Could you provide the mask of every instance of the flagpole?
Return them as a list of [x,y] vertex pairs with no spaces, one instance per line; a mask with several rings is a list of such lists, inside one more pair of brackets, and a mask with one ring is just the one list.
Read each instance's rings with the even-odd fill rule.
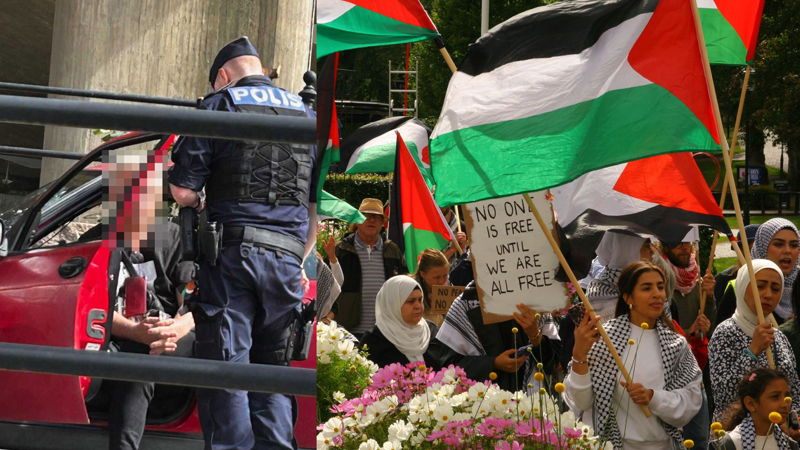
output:
[[[733,176],[731,156],[721,120],[714,84],[708,59],[707,51],[700,21],[696,0],[689,0],[691,7],[697,36],[698,44],[702,59],[707,88],[712,104],[712,109],[719,138],[721,142],[723,155],[726,166],[726,177],[729,184],[739,230],[740,236],[744,238],[741,242],[744,252],[735,248],[740,258],[743,256],[748,269],[751,290],[756,308],[759,324],[765,322],[751,257],[749,245],[744,228],[741,209],[735,183]],[[775,368],[774,358],[770,346],[766,349],[769,366]],[[736,240],[731,237],[732,242]]]
[[[435,40],[435,42],[438,47],[441,54],[452,73],[457,73],[457,68],[454,62],[445,46],[444,42],[441,36],[438,36]],[[457,231],[462,233],[460,213],[459,214],[458,205],[454,205],[453,209],[455,213],[457,225]],[[458,246],[459,250],[459,253],[463,253]]]
[[[730,150],[732,153],[735,149],[738,141],[738,133],[742,116],[744,103],[749,82],[751,67],[747,64],[744,77],[734,126],[730,142],[732,142]],[[711,274],[715,256],[715,250],[718,240],[719,232],[715,229],[713,236],[706,274]],[[719,206],[723,211],[729,186],[727,177],[725,176],[720,196]],[[699,313],[702,315],[705,309],[706,297],[705,291],[701,290],[700,307]],[[740,239],[746,239],[746,236],[740,236]],[[740,265],[744,262],[740,258]]]
[[[551,232],[549,227],[544,221],[529,194],[525,193],[523,196],[534,216],[538,224],[559,260],[561,266],[565,271],[570,281],[575,288],[578,295],[582,301],[586,311],[593,317],[597,316],[592,307],[578,281]],[[623,377],[628,385],[633,384],[633,380],[609,337],[600,323],[597,323],[596,327],[615,361]],[[639,405],[646,417],[650,417],[651,413],[649,409],[646,405]]]

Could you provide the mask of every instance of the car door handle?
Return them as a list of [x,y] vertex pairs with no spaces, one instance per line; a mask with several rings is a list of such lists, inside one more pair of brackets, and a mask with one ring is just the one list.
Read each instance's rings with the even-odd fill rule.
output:
[[79,256],[75,256],[60,265],[58,269],[58,272],[61,277],[65,279],[73,278],[81,274],[87,266],[87,261],[85,257]]

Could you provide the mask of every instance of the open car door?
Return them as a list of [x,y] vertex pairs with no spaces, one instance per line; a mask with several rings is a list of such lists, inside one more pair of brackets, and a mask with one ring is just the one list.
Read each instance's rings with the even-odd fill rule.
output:
[[[132,133],[102,145],[80,161],[30,205],[22,205],[23,212],[6,233],[8,254],[0,258],[0,341],[72,348],[93,351],[105,350],[110,336],[111,307],[117,283],[108,268],[118,266],[119,262],[109,261],[114,253],[103,245],[100,234],[102,187],[100,171],[85,169],[98,159],[103,151],[159,139],[160,136]],[[0,420],[64,423],[89,423],[85,401],[92,385],[89,377],[6,371],[0,371]]]

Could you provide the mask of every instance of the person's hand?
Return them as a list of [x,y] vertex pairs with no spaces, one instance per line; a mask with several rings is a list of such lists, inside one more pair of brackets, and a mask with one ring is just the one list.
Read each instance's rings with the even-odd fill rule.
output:
[[695,320],[687,331],[689,335],[696,335],[699,333],[707,334],[711,324],[709,319],[703,314],[699,314]]
[[167,352],[171,352],[177,350],[177,342],[187,334],[191,329],[191,323],[179,322],[171,318],[156,322],[148,331],[148,334],[157,338],[150,343],[150,354],[158,355]]
[[629,385],[624,381],[620,381],[620,383],[628,392],[631,398],[636,404],[646,406],[650,403],[655,392],[651,389],[647,389],[642,385],[638,383],[632,383]]
[[305,292],[308,288],[310,282],[305,272],[304,268],[302,268],[301,271],[300,282],[301,286]]
[[335,255],[336,243],[334,238],[332,234],[324,245],[325,250],[329,261],[333,264],[337,263],[336,253]]
[[516,353],[517,349],[509,349],[499,354],[494,360],[494,367],[495,369],[510,373],[515,373],[518,369],[524,365],[528,357],[524,355],[518,358],[514,358],[514,354]]
[[467,242],[467,236],[465,232],[461,231],[455,233],[456,240],[461,248],[463,250],[464,250]]
[[716,281],[713,275],[709,273],[707,273],[702,277],[701,288],[704,292],[705,291],[707,299],[714,299],[714,290],[716,283]]
[[541,339],[541,335],[538,324],[538,321],[535,316],[536,313],[524,304],[518,304],[517,307],[518,312],[514,312],[513,316],[517,323],[520,325],[527,335],[531,343],[535,345],[538,345]]
[[159,321],[159,317],[147,317],[132,327],[132,340],[147,345],[157,339],[157,337],[149,334],[149,330],[155,326]]
[[758,355],[772,345],[774,341],[774,330],[769,322],[765,322],[756,326],[751,344],[749,349],[756,355]]
[[580,361],[586,361],[592,345],[600,339],[599,331],[596,327],[601,317],[597,316],[591,318],[588,312],[583,315],[580,323],[574,330],[575,342],[573,348],[573,358]]

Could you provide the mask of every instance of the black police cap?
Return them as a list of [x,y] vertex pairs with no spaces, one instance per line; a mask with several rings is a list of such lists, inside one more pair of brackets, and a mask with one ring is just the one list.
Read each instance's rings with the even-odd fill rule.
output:
[[256,49],[249,40],[247,36],[243,36],[231,42],[223,47],[216,56],[209,72],[209,82],[213,85],[219,70],[227,61],[237,57],[248,55],[259,57],[259,55]]

